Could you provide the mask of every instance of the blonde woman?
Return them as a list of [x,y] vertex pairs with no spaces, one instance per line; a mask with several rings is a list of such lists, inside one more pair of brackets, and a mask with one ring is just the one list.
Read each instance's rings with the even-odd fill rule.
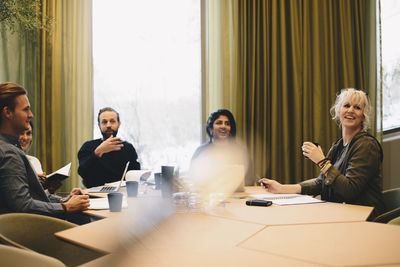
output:
[[320,195],[323,200],[334,202],[363,205],[375,207],[374,211],[369,219],[373,218],[381,213],[383,209],[382,196],[382,178],[380,173],[381,165],[383,158],[383,152],[380,144],[375,138],[366,132],[370,123],[370,102],[365,92],[351,88],[343,89],[337,97],[334,105],[331,109],[332,118],[337,121],[342,131],[342,137],[333,144],[326,156],[320,147],[311,142],[304,142],[302,146],[303,155],[311,160],[320,167],[321,171],[320,175],[316,178],[304,181],[298,184],[289,184],[283,185],[276,181],[265,178],[258,180],[264,184],[267,191],[273,193],[294,193],[312,195]]

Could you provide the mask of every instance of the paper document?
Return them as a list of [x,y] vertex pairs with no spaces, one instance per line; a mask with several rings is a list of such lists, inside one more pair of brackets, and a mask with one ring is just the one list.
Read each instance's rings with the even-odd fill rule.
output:
[[69,177],[70,171],[71,163],[70,163],[65,166],[54,172],[46,176],[46,177],[48,180],[57,179],[62,180],[68,177]]
[[150,176],[152,172],[149,170],[129,170],[126,175],[126,181],[138,181],[138,182],[142,181],[146,181]]
[[325,202],[307,195],[295,194],[274,194],[268,193],[266,194],[259,194],[251,195],[249,196],[258,199],[260,199],[269,200],[273,202],[273,204],[280,205],[288,205],[303,204],[318,203]]
[[[108,198],[91,198],[89,199],[90,203],[89,209],[95,210],[108,209],[109,209]],[[128,206],[127,200],[126,197],[124,197],[122,203],[122,208],[127,208]]]

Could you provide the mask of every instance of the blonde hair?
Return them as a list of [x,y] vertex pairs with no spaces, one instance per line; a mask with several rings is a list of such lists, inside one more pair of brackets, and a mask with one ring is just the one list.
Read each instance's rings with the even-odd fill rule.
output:
[[353,103],[357,103],[363,111],[364,119],[362,123],[362,130],[367,131],[370,125],[370,114],[371,108],[370,101],[367,94],[364,91],[352,88],[347,88],[341,90],[340,94],[338,94],[334,105],[331,107],[330,112],[332,116],[332,119],[336,121],[340,128],[341,126],[340,118],[339,116],[341,107],[343,106],[346,101],[352,102]]

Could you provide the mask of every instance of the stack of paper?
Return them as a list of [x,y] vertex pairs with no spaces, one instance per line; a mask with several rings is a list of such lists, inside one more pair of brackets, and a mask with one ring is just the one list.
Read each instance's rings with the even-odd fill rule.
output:
[[[109,209],[109,207],[108,198],[91,198],[89,199],[90,203],[89,209],[98,210],[105,209]],[[122,204],[122,208],[127,208],[128,206],[127,200],[124,196]]]

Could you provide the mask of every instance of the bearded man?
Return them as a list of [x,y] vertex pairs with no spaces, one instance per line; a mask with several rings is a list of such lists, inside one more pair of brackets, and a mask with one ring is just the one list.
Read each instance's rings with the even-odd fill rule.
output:
[[96,186],[100,186],[106,183],[114,182],[120,180],[127,162],[130,161],[128,170],[140,170],[140,165],[136,151],[132,144],[117,137],[118,130],[121,124],[119,115],[117,111],[110,107],[101,108],[98,114],[98,125],[103,137],[98,139],[88,141],[83,144],[78,153],[79,167],[78,172],[82,179],[83,184],[88,188]]

